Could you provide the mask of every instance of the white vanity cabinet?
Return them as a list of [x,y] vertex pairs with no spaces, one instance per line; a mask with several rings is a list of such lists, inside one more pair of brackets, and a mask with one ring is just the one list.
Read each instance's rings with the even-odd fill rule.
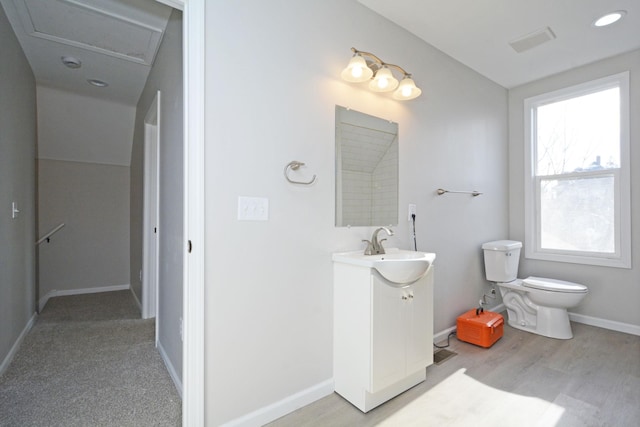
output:
[[433,363],[433,265],[429,266],[426,274],[420,279],[408,285],[393,284],[381,276],[374,268],[338,262],[334,262],[334,373],[335,391],[364,412],[368,411],[424,380],[426,376],[425,368]]

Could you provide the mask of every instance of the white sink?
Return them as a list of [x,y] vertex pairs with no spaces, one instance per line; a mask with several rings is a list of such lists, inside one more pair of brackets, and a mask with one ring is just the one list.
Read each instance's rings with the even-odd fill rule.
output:
[[413,283],[423,277],[433,263],[436,257],[435,253],[429,253],[412,251],[395,248],[385,249],[386,253],[378,255],[364,255],[363,250],[357,251],[338,253],[334,253],[332,257],[334,262],[338,262],[372,268],[376,270],[383,278],[392,283],[398,285],[405,285]]

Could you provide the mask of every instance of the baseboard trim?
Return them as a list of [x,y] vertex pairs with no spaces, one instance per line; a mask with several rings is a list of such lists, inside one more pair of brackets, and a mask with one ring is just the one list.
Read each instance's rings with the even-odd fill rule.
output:
[[162,345],[159,341],[157,347],[159,352],[167,370],[181,398],[183,394],[182,384],[181,380]]
[[248,427],[262,425],[266,424],[324,397],[334,393],[334,384],[333,379],[329,379],[322,382],[279,401],[224,424],[223,427]]
[[130,284],[124,284],[122,285],[116,285],[100,287],[90,288],[77,289],[61,290],[55,290],[48,292],[45,296],[40,298],[38,304],[40,313],[44,308],[49,299],[54,297],[61,296],[65,296],[83,294],[100,293],[104,292],[119,291],[124,290],[131,289]]
[[495,306],[486,310],[494,312],[498,313],[501,313],[506,310],[504,303],[501,303],[496,306]]
[[458,327],[455,326],[448,328],[436,334],[434,334],[433,341],[436,344],[446,340],[450,333],[455,332],[457,328]]
[[136,294],[133,289],[133,287],[130,287],[131,294],[132,294],[135,301],[140,311],[141,314],[142,312],[142,305]]
[[20,347],[24,339],[33,326],[38,315],[34,312],[32,316],[29,320],[18,337],[8,353],[0,365],[0,376],[2,376],[8,368]]
[[[595,317],[581,314],[568,312],[569,318],[572,321],[602,328],[630,334],[640,336],[640,325],[636,325],[615,321]],[[491,311],[500,312],[507,310],[503,303],[489,310]]]
[[[568,314],[571,321],[601,328],[630,334],[640,336],[640,326],[626,323],[609,320],[581,314],[568,312]],[[434,342],[437,343],[446,339],[449,333],[455,330],[457,328],[454,326],[434,335]],[[502,303],[486,310],[500,313],[506,310],[506,306]]]
[[634,335],[640,336],[640,326],[594,317],[576,313],[569,312],[569,319],[575,322],[589,325]]

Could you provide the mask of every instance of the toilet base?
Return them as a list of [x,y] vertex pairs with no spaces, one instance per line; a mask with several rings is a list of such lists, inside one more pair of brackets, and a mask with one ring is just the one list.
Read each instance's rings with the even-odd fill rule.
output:
[[528,324],[523,319],[520,324],[517,319],[514,319],[508,309],[508,323],[511,327],[535,334],[557,339],[572,339],[573,335],[567,311],[566,309],[546,307],[542,307],[538,306],[535,324]]

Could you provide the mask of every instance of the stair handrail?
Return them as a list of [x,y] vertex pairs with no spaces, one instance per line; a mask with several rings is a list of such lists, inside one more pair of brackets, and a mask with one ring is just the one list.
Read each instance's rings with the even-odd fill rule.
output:
[[57,232],[65,226],[65,223],[61,223],[56,227],[46,234],[41,238],[37,241],[35,243],[36,246],[40,244],[44,241],[46,240],[48,243],[50,240],[51,236]]

